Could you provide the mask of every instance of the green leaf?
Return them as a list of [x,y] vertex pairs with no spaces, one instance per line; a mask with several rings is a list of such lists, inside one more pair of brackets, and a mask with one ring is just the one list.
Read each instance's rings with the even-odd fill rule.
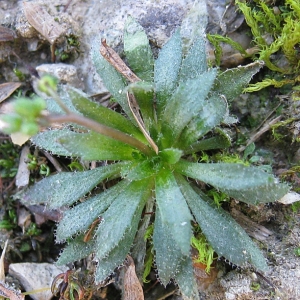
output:
[[154,60],[152,51],[150,46],[149,41],[142,26],[136,22],[136,20],[129,16],[125,25],[124,36],[124,50],[127,60],[132,71],[142,80],[152,82],[154,76],[153,72],[154,68]]
[[95,260],[98,262],[95,274],[95,282],[96,284],[104,281],[108,276],[114,272],[114,269],[123,263],[127,255],[130,251],[130,249],[133,243],[137,228],[140,217],[136,215],[132,222],[132,227],[126,230],[122,240],[112,249],[108,255],[99,260],[96,255]]
[[178,272],[175,276],[174,278],[180,289],[180,290],[185,297],[183,298],[186,299],[195,300],[199,300],[199,293],[196,281],[195,279],[191,256],[188,256],[181,260],[180,264],[178,268]]
[[64,212],[62,220],[58,224],[56,232],[56,239],[58,242],[62,242],[73,235],[79,232],[83,232],[89,229],[90,225],[108,208],[119,194],[128,186],[129,182],[125,181],[120,182],[111,188],[87,200]]
[[176,144],[173,146],[188,151],[191,145],[204,135],[209,131],[220,124],[227,112],[227,103],[224,97],[214,94],[213,94],[204,101],[203,101],[201,109],[197,111],[197,116],[195,116],[185,128]]
[[148,131],[154,126],[154,122],[155,118],[154,113],[154,93],[153,84],[147,83],[149,82],[140,81],[130,84],[128,87],[128,91],[132,92],[134,95],[139,105],[139,106],[145,126]]
[[125,82],[121,74],[107,61],[103,57],[100,53],[99,48],[100,50],[100,41],[94,40],[91,53],[93,62],[97,72],[100,76],[105,86],[113,96],[114,99],[120,104],[122,108],[130,119],[134,120],[133,116],[128,105],[127,100],[126,94],[123,92],[126,86]]
[[92,101],[88,98],[86,94],[81,91],[74,88],[70,88],[68,92],[73,104],[76,109],[86,117],[96,121],[102,124],[107,126],[129,134],[144,142],[145,142],[145,138],[138,128],[129,120],[122,115],[110,109]]
[[156,180],[155,188],[156,194],[156,202],[159,209],[160,216],[162,220],[164,227],[168,227],[170,236],[172,237],[178,246],[178,247],[184,255],[189,255],[190,251],[191,227],[190,221],[193,219],[191,215],[185,200],[181,193],[173,174],[170,170],[164,169],[157,175]]
[[164,147],[169,147],[176,142],[180,134],[186,125],[190,122],[192,118],[198,115],[198,112],[204,111],[205,100],[214,82],[216,74],[216,69],[211,69],[211,70],[200,75],[197,78],[188,80],[180,84],[167,104],[162,119],[162,131],[164,138]]
[[73,240],[69,241],[67,246],[66,246],[58,259],[56,263],[58,265],[65,265],[89,256],[94,250],[95,246],[95,244],[93,240],[91,240],[87,243],[83,241],[84,236],[83,235],[79,235]]
[[[140,220],[144,205],[151,193],[151,187],[152,183],[147,180],[145,181],[136,182],[131,184],[131,188],[127,189],[128,193],[125,195],[130,198],[117,197],[119,209],[116,215],[112,216],[108,221],[111,225],[107,226],[106,223],[106,219],[103,215],[104,223],[99,226],[96,234],[97,236],[96,241],[97,245],[96,250],[96,255],[95,259],[99,262],[96,270],[95,279],[96,282],[102,282],[108,275],[112,273],[114,269],[124,261],[126,256],[129,252],[134,240]],[[109,234],[109,236],[117,235],[118,239],[112,239],[118,242],[114,245],[110,242],[113,240],[109,237],[106,241],[101,235]],[[131,201],[134,197],[133,204],[134,206],[136,204],[136,200],[140,199],[140,203],[134,208],[130,208]],[[106,226],[108,231],[109,232],[103,232],[102,226]],[[130,210],[131,219],[125,214]],[[107,255],[103,252],[103,247],[108,251]],[[122,206],[126,206],[126,210],[122,210]],[[123,228],[122,220],[126,221]],[[119,229],[122,233],[120,234]]]
[[205,38],[207,24],[208,22],[208,15],[206,2],[201,0],[202,1],[194,1],[192,6],[190,7],[189,11],[183,19],[181,24],[180,31],[182,39],[182,43],[183,53],[186,54],[194,41],[199,37]]
[[157,157],[153,157],[155,158],[145,160],[137,164],[125,166],[122,171],[122,177],[132,181],[137,180],[141,180],[146,178],[153,177],[160,169],[162,165],[160,159]]
[[73,156],[71,152],[64,148],[58,141],[61,137],[71,135],[72,133],[69,129],[65,128],[64,129],[56,130],[49,130],[42,132],[39,133],[31,138],[31,142],[41,149],[44,149],[52,154],[56,155],[67,156]]
[[213,205],[211,199],[203,193],[197,189],[197,194],[195,191],[182,176],[177,175],[176,179],[185,198],[197,221],[210,244],[220,257],[223,256],[231,262],[239,266],[247,266],[247,262],[253,265],[260,270],[265,270],[268,268],[264,257],[258,248],[253,242],[240,225],[227,213],[224,210]]
[[252,143],[251,143],[245,148],[243,156],[243,159],[246,160],[249,155],[253,154],[253,153],[255,150],[255,145],[253,141]]
[[206,45],[205,41],[203,37],[198,37],[191,46],[185,58],[183,59],[182,64],[179,75],[179,82],[184,82],[190,79],[194,79],[198,77],[200,75],[206,72],[207,72],[206,49]]
[[[73,105],[68,93],[69,86],[64,84],[59,84],[58,87],[58,94],[60,98],[60,99],[67,108],[71,111],[75,113],[79,113]],[[62,114],[65,113],[62,109],[53,98],[47,98],[45,99],[47,106],[47,110],[52,113],[58,114]]]
[[157,60],[155,61],[154,76],[155,89],[156,93],[157,101],[157,108],[158,118],[160,115],[163,111],[168,100],[172,94],[176,87],[177,83],[178,74],[180,69],[182,52],[181,47],[181,42],[180,33],[178,29],[174,34],[169,40],[163,47],[159,53]]
[[96,240],[97,248],[96,255],[98,259],[102,259],[111,252],[113,248],[117,246],[122,239],[126,231],[131,227],[133,227],[132,220],[137,216],[140,218],[144,206],[150,195],[153,184],[152,180],[145,179],[145,180],[131,182],[129,186],[116,198],[111,206],[103,213],[102,218],[103,219],[96,232]]
[[193,163],[182,160],[175,165],[176,170],[183,175],[200,180],[217,188],[224,192],[231,197],[249,204],[255,205],[258,203],[266,203],[275,201],[283,197],[288,192],[289,188],[286,184],[278,183],[274,177],[258,168],[252,166],[248,167],[240,164],[224,163]]
[[165,286],[169,283],[171,278],[174,278],[179,271],[179,266],[181,262],[186,256],[182,254],[181,248],[179,247],[177,243],[169,233],[170,229],[166,222],[163,222],[159,208],[156,209],[154,228],[153,237],[153,242],[155,253],[155,261],[159,278],[162,284]]
[[179,161],[183,153],[181,150],[173,148],[167,148],[169,149],[165,149],[159,152],[159,156],[161,157],[163,162],[165,162],[169,164],[174,164]]
[[121,142],[109,137],[100,134],[92,131],[88,133],[78,133],[72,132],[65,136],[63,136],[59,139],[59,143],[66,149],[70,152],[72,151],[72,156],[78,156],[85,160],[132,160],[133,158],[132,154],[135,150],[127,144]]
[[79,172],[63,172],[43,179],[25,191],[22,200],[27,204],[36,204],[45,203],[51,208],[57,208],[66,205],[71,205],[82,197],[84,196],[98,184],[102,181],[108,178],[114,177],[120,173],[123,162],[110,165],[87,171]]
[[215,93],[225,96],[228,102],[231,102],[241,94],[252,78],[261,68],[265,64],[261,61],[256,61],[256,62],[249,64],[245,66],[240,66],[236,68],[229,69],[217,76],[213,89]]
[[230,136],[224,132],[220,129],[216,132],[220,134],[212,137],[200,140],[193,144],[188,149],[184,151],[184,154],[188,154],[195,153],[201,151],[216,149],[223,149],[228,148],[231,144]]

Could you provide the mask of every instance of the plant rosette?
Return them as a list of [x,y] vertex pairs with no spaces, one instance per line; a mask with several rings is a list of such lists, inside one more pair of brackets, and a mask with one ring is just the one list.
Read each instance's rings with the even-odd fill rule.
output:
[[[38,204],[44,202],[52,208],[70,206],[57,226],[56,241],[68,243],[58,259],[58,264],[65,264],[86,257],[92,253],[97,264],[95,282],[104,281],[125,259],[130,252],[138,268],[144,264],[147,246],[144,236],[148,227],[153,225],[152,245],[158,277],[162,284],[167,285],[171,279],[177,283],[185,296],[197,298],[191,253],[191,240],[193,236],[193,224],[197,223],[209,244],[219,256],[238,266],[245,267],[251,265],[260,270],[267,270],[267,264],[263,254],[245,232],[226,211],[216,205],[199,187],[193,179],[203,182],[233,198],[251,205],[276,201],[286,194],[289,188],[271,175],[256,167],[235,163],[204,163],[192,161],[191,154],[202,151],[229,147],[231,141],[219,124],[231,124],[235,119],[229,116],[227,103],[239,95],[263,63],[257,62],[222,72],[207,66],[204,36],[196,34],[190,41],[190,49],[184,50],[180,29],[178,29],[163,47],[155,61],[143,28],[134,19],[128,18],[124,34],[124,50],[129,69],[103,40],[100,54],[98,45],[92,49],[92,57],[96,68],[109,92],[122,108],[125,113],[117,113],[90,100],[86,94],[68,86],[59,91],[60,99],[70,111],[99,124],[107,130],[102,133],[72,123],[63,127],[38,133],[31,139],[34,144],[56,155],[81,158],[86,161],[109,161],[106,165],[88,171],[64,172],[42,179],[24,192],[23,203]],[[89,194],[99,183],[114,180],[114,185],[95,195]],[[63,113],[50,97],[46,99],[48,110],[52,113]]]

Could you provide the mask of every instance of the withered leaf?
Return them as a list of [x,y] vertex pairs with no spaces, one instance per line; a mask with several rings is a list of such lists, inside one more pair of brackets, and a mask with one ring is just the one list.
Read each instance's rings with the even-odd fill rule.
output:
[[42,35],[48,40],[50,44],[54,44],[60,36],[62,36],[64,32],[63,28],[56,22],[55,23],[54,17],[49,14],[44,8],[39,5],[32,2],[24,2],[24,12],[27,19],[30,24]]
[[21,83],[19,82],[8,82],[6,83],[0,84],[0,103],[4,101],[6,99],[17,89],[21,86]]
[[128,92],[127,93],[127,98],[129,107],[137,123],[143,134],[152,147],[156,154],[158,154],[158,147],[153,140],[150,135],[147,131],[145,127],[144,122],[140,114],[140,109],[138,104],[133,94]]
[[14,41],[13,40],[15,39],[16,35],[14,31],[13,30],[0,25],[0,42]]
[[139,281],[135,271],[135,265],[133,260],[131,256],[127,255],[127,260],[126,269],[124,277],[124,300],[144,300],[144,296],[142,287]]
[[129,81],[133,83],[141,80],[140,78],[136,76],[124,62],[120,57],[112,48],[108,46],[105,39],[102,39],[100,49],[100,53],[111,65]]

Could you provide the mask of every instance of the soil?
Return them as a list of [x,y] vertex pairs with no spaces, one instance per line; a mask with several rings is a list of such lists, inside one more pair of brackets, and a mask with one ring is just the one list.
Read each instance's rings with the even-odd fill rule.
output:
[[[33,29],[26,19],[22,2],[17,0],[1,0],[0,5],[0,17],[1,25],[13,31],[0,31],[0,83],[20,81],[13,69],[17,68],[25,77],[22,82],[22,94],[27,96],[33,91],[32,87],[33,77],[37,76],[36,67],[46,63],[61,62],[63,52],[70,56],[64,63],[77,67],[77,74],[75,79],[66,71],[65,81],[84,89],[87,93],[104,95],[105,90],[89,59],[89,49],[95,35],[101,33],[117,50],[121,51],[120,40],[126,16],[130,14],[137,18],[146,29],[153,47],[158,49],[172,33],[175,27],[179,25],[186,11],[190,10],[194,1],[128,1],[123,6],[122,1],[56,0],[49,3],[45,0],[30,1],[44,9],[50,16],[57,16],[59,29],[65,32],[64,36],[74,36],[80,44],[71,45],[58,37],[56,51],[42,34]],[[269,234],[256,241],[268,260],[269,271],[263,274],[250,269],[241,269],[221,259],[216,262],[215,277],[211,280],[204,277],[199,279],[199,288],[200,298],[204,300],[225,299],[269,299],[295,300],[300,298],[300,209],[298,204],[287,205],[280,202],[256,207],[250,207],[234,201],[227,206],[229,211],[237,210],[248,217],[248,228],[251,236],[252,221],[261,226],[257,231],[270,230]],[[50,217],[40,208],[26,208],[20,203],[13,201],[14,194],[18,193],[14,176],[0,179],[1,196],[0,219],[6,218],[9,211],[15,211],[19,224],[10,230],[0,229],[0,240],[2,248],[8,237],[10,241],[5,260],[5,270],[7,274],[9,264],[19,262],[47,262],[54,263],[62,246],[55,244],[53,233],[56,222],[59,218],[59,212],[54,212]],[[277,99],[285,108],[290,107],[289,92],[273,89],[269,89],[260,94],[242,96],[231,105],[240,122],[236,131],[232,128],[233,146],[232,151],[236,151],[238,147],[236,138],[238,131],[249,137],[260,129],[259,125],[249,126],[249,116],[255,119],[257,123],[265,125],[268,121],[263,118],[276,107]],[[268,132],[263,134],[256,141],[256,154],[264,164],[271,165],[275,174],[280,176],[299,164],[298,143],[292,140],[297,133],[294,128],[283,128],[281,133],[286,137],[279,142]],[[171,284],[165,288],[156,282],[155,272],[153,270],[151,282],[144,286],[145,299],[182,299],[175,285]],[[114,282],[94,293],[94,299],[121,299],[121,277],[117,271]],[[224,1],[213,1],[209,8],[210,20],[208,28],[211,32],[222,32],[218,19],[224,12]],[[243,26],[243,18],[232,10],[231,15],[227,13],[226,17],[228,28]],[[295,191],[299,186],[298,172],[291,172],[285,177]],[[11,151],[15,164],[14,169],[19,166],[18,160],[22,147],[15,146]],[[24,233],[24,228],[28,228],[29,224],[38,224],[33,234]],[[0,145],[8,144],[10,139],[6,136],[0,135]],[[87,261],[74,263],[75,269],[84,268]],[[40,177],[37,171],[31,171],[31,179]],[[20,215],[24,209],[29,213],[20,221]],[[38,153],[41,160],[48,161],[44,153]],[[13,41],[2,41],[3,36],[8,40],[10,35],[14,36]],[[285,115],[296,116],[295,111],[290,111]],[[55,170],[49,160],[50,172]],[[60,164],[68,164],[61,157]],[[262,98],[267,100],[262,107]],[[239,32],[242,40],[246,36]],[[45,218],[38,220],[37,214]],[[226,54],[223,61],[226,66]],[[35,149],[31,147],[32,154]],[[241,222],[241,217],[236,218]]]

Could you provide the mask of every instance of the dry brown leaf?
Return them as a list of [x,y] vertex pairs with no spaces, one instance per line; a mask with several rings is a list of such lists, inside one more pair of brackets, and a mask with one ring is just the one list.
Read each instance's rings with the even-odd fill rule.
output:
[[8,287],[4,284],[0,282],[0,296],[6,298],[7,298],[11,300],[24,300],[25,296],[20,293],[12,288]]
[[144,124],[143,120],[140,114],[140,109],[138,104],[133,94],[128,92],[127,91],[127,95],[128,103],[129,107],[137,123],[143,134],[152,147],[156,154],[158,154],[158,147],[153,140],[150,135],[147,131]]
[[259,241],[263,241],[271,235],[274,233],[272,232],[265,227],[255,222],[241,212],[234,208],[231,209],[231,214],[235,221],[241,225],[249,236],[253,237]]
[[0,103],[4,101],[6,99],[17,89],[23,84],[19,82],[8,82],[6,83],[0,84]]
[[100,53],[112,66],[128,80],[133,83],[141,80],[140,78],[136,76],[124,62],[120,57],[112,48],[108,46],[105,39],[102,39],[100,49]]
[[13,30],[0,25],[0,42],[13,41],[15,39],[16,35],[14,31]]
[[124,277],[124,291],[123,296],[124,294],[124,300],[144,300],[144,296],[142,287],[139,281],[135,271],[135,265],[133,260],[131,256],[127,255],[127,260],[126,269]]
[[49,15],[49,14],[44,8],[37,4],[32,2],[24,2],[24,12],[27,19],[30,24],[43,36],[48,40],[50,44],[54,44],[60,36],[64,34],[63,28],[55,21],[53,16]]

